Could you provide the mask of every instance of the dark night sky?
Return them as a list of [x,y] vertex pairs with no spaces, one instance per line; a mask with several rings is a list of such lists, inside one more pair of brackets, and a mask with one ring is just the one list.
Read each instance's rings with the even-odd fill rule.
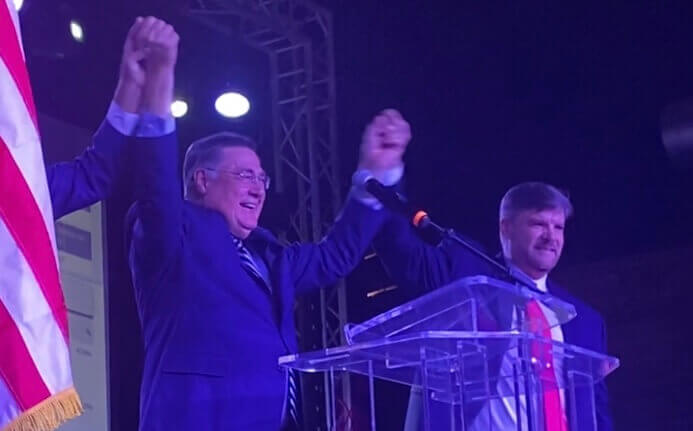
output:
[[355,131],[371,112],[386,106],[398,106],[412,123],[414,138],[408,159],[411,196],[438,217],[490,245],[496,241],[496,206],[504,191],[515,182],[543,179],[569,191],[576,204],[576,217],[569,233],[567,259],[589,260],[690,241],[690,230],[683,204],[690,194],[670,167],[659,136],[659,112],[667,104],[693,95],[693,63],[690,25],[693,5],[654,6],[649,4],[593,7],[559,2],[449,2],[449,6],[422,7],[412,3],[382,2],[375,8],[372,2],[359,1],[340,6],[336,14],[339,87],[343,95],[339,112],[351,114],[342,123],[343,137],[358,138]]
[[[565,260],[577,262],[691,243],[693,230],[688,221],[691,189],[672,168],[660,140],[659,119],[663,106],[693,96],[693,41],[689,24],[693,21],[693,2],[681,1],[655,5],[651,2],[597,2],[591,3],[438,1],[428,3],[409,1],[322,1],[334,11],[340,144],[345,182],[355,164],[358,144],[365,123],[382,108],[397,107],[411,123],[414,136],[408,155],[408,189],[412,199],[428,208],[434,217],[493,248],[496,241],[496,206],[503,192],[515,182],[543,179],[569,191],[576,207],[576,217],[570,226]],[[105,2],[28,0],[22,17],[30,68],[39,110],[91,129],[99,123],[113,90],[122,40],[131,21],[138,12],[177,17],[178,2],[148,1]],[[183,39],[178,72],[178,89],[192,102],[190,115],[179,124],[183,141],[223,127],[258,134],[267,123],[267,67],[261,54],[176,18]],[[256,105],[252,115],[242,122],[222,121],[211,111],[209,99],[224,85],[247,89]],[[76,15],[84,21],[87,42],[79,47],[68,40],[60,21]],[[58,49],[63,57],[50,55]]]

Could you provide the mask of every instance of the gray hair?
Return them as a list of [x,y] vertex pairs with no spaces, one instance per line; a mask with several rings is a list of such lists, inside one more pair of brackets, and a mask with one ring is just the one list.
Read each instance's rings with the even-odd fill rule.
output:
[[500,204],[499,215],[500,220],[511,218],[515,216],[518,212],[526,210],[532,210],[541,211],[549,209],[562,209],[567,220],[573,213],[573,207],[567,195],[552,185],[540,182],[525,182],[512,187],[506,193],[503,197]]
[[184,160],[183,167],[184,194],[186,198],[194,198],[195,189],[194,186],[194,174],[199,168],[215,166],[218,163],[222,149],[229,147],[245,147],[255,151],[257,146],[254,140],[246,136],[230,132],[219,132],[194,141],[187,149]]

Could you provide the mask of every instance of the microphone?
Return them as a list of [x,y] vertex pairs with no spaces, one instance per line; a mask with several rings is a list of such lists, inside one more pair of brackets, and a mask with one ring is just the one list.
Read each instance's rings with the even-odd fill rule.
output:
[[380,201],[383,205],[391,210],[401,214],[415,227],[421,229],[426,229],[431,228],[441,234],[444,234],[446,230],[432,221],[426,212],[411,205],[404,196],[391,188],[387,187],[371,176],[369,176],[363,183],[366,190]]

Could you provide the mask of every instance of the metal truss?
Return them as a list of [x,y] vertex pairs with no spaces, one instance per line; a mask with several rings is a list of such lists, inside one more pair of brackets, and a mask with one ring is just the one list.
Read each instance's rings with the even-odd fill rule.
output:
[[[295,196],[295,206],[289,215],[290,229],[281,235],[285,241],[319,241],[333,222],[342,204],[338,167],[336,108],[332,15],[329,11],[307,0],[194,0],[189,11],[191,17],[224,35],[237,38],[268,55],[270,67],[270,86],[272,101],[272,137],[274,157],[274,183],[278,192]],[[342,329],[346,321],[346,299],[345,286],[343,281],[333,288],[321,290],[319,298],[299,301],[297,317],[300,344],[303,349],[315,349],[340,345],[342,341]],[[349,377],[344,377],[334,392],[341,394],[341,400],[331,399],[332,390],[328,376],[318,378],[302,378],[303,405],[312,407],[303,409],[307,429],[337,429],[335,406],[343,403],[348,411],[351,407]],[[320,328],[316,326],[317,310],[320,315]],[[339,426],[349,428],[343,419]]]

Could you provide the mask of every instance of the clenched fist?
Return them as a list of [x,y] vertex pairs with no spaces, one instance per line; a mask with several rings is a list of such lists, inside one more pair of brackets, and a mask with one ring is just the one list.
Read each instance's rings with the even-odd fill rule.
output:
[[378,114],[366,128],[364,133],[360,151],[359,169],[365,169],[377,174],[402,165],[402,157],[411,138],[411,132],[410,127],[399,112],[393,109],[387,109]]

